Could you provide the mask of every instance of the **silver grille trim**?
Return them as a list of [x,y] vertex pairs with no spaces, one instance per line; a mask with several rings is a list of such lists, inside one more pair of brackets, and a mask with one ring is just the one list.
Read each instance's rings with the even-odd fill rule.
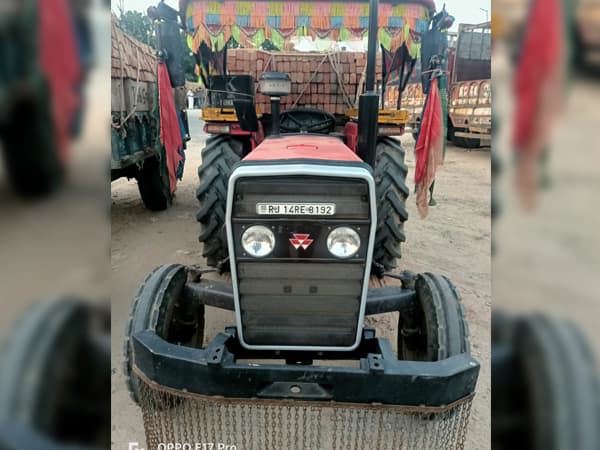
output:
[[[363,328],[366,300],[377,220],[376,212],[375,183],[371,173],[366,167],[338,165],[298,164],[256,165],[242,165],[235,169],[229,181],[226,219],[229,254],[232,261],[236,261],[236,247],[234,239],[232,222],[235,188],[238,180],[255,177],[266,177],[270,176],[279,177],[308,176],[347,179],[351,178],[363,180],[367,183],[369,189],[370,219],[371,224],[367,246],[367,253],[362,280],[362,287],[358,307],[358,319],[356,329],[352,331],[354,338],[350,344],[345,346],[309,345],[253,345],[245,339],[242,323],[242,310],[240,302],[239,282],[247,282],[242,274],[238,274],[237,264],[232,263],[231,268],[234,296],[237,329],[240,342],[245,348],[257,350],[284,350],[347,351],[353,350],[359,345]],[[318,332],[318,323],[314,330]],[[293,330],[283,330],[288,333]]]

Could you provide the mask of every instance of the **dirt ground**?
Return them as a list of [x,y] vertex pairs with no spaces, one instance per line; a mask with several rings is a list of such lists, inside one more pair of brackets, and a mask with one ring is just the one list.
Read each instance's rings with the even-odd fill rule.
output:
[[575,74],[568,86],[564,109],[548,140],[548,170],[549,182],[545,188],[540,190],[535,208],[530,211],[523,209],[515,188],[515,164],[511,144],[511,111],[515,108],[510,96],[512,69],[506,48],[498,46],[494,55],[493,74],[495,94],[494,109],[496,129],[494,148],[502,162],[502,171],[498,177],[497,190],[501,213],[494,224],[494,238],[496,250],[493,263],[493,287],[494,311],[502,311],[512,314],[542,313],[571,320],[578,326],[596,352],[596,360],[600,362],[600,328],[597,320],[600,315],[600,303],[596,281],[600,264],[600,211],[595,207],[600,191],[598,139],[600,118],[600,78],[598,74]]
[[[405,246],[401,268],[419,272],[430,271],[446,275],[455,283],[462,295],[466,308],[470,329],[473,355],[482,363],[469,431],[467,449],[489,449],[490,410],[489,325],[491,304],[490,271],[490,172],[489,149],[467,152],[450,146],[447,151],[445,164],[437,180],[435,197],[438,203],[426,220],[419,220],[412,196],[409,200],[409,211],[411,218],[406,226],[408,240]],[[195,191],[198,183],[196,174],[203,142],[198,111],[193,111],[190,118],[194,139],[188,149],[184,178],[179,185],[173,207],[162,213],[151,213],[143,208],[135,182],[123,179],[112,182],[112,367],[113,449],[126,449],[129,442],[144,442],[141,414],[128,397],[122,373],[122,350],[125,325],[136,289],[148,272],[158,265],[169,263],[196,264],[202,263],[201,248],[197,240],[198,227],[194,217],[197,206]],[[226,325],[234,323],[233,313],[208,308],[206,339],[210,339]],[[395,345],[396,318],[391,314],[368,319],[367,324],[376,327],[379,335],[389,337]],[[402,140],[407,150],[407,160],[411,182],[414,171],[413,139],[407,135]]]

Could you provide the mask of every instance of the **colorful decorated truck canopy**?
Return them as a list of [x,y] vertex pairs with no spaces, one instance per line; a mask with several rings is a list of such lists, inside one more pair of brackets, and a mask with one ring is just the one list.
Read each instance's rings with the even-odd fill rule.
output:
[[[276,50],[290,49],[289,42],[293,36],[311,36],[314,40],[346,41],[363,39],[368,29],[369,13],[369,1],[257,1],[235,0],[180,0],[180,11],[184,14],[189,46],[196,54],[203,42],[213,51],[221,51],[231,37],[242,47],[260,48],[268,41]],[[405,44],[413,58],[418,56],[420,36],[428,29],[430,18],[435,10],[434,0],[417,0],[407,1],[397,0],[395,1],[381,1],[379,5],[379,26],[378,35],[380,43],[389,51],[393,52]]]

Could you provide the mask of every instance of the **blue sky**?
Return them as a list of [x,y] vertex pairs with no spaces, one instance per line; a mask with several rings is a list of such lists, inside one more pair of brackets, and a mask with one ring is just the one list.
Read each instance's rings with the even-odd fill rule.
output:
[[[459,23],[480,23],[486,21],[486,12],[481,10],[482,8],[488,11],[488,14],[491,18],[491,0],[436,0],[436,4],[439,10],[445,4],[449,13],[453,15],[456,19],[453,29],[457,29]],[[158,4],[158,0],[123,0],[125,9],[137,10],[143,12],[150,6]],[[178,0],[166,0],[166,3],[175,8],[178,8]],[[114,10],[118,4],[118,0],[112,0]]]

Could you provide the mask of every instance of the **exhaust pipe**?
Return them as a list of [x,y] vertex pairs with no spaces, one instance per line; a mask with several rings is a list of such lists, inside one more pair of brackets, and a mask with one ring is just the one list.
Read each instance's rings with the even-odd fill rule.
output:
[[366,78],[366,92],[360,96],[359,103],[358,130],[358,135],[357,152],[359,157],[373,168],[375,166],[376,154],[376,144],[378,129],[378,112],[379,98],[375,90],[375,79],[377,38],[378,16],[378,0],[370,0],[369,15],[368,45]]
[[275,72],[264,72],[259,81],[259,89],[262,94],[270,96],[272,124],[272,135],[277,136],[280,134],[280,100],[282,96],[290,95],[291,89],[291,79],[287,73]]

